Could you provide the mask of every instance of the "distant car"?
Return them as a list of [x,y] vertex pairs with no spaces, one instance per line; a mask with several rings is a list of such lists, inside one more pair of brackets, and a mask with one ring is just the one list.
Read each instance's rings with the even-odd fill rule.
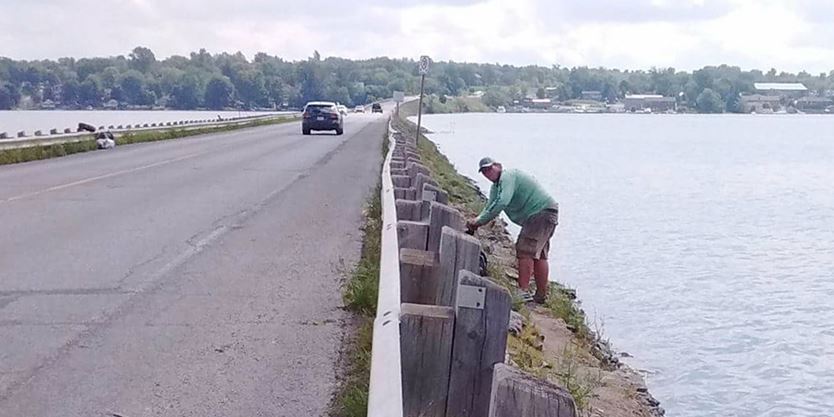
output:
[[302,133],[307,136],[314,130],[318,131],[323,130],[334,130],[337,135],[342,135],[344,119],[336,104],[332,102],[309,102],[304,107],[302,123]]
[[365,111],[365,110],[364,106],[358,105],[354,108],[354,112],[357,113],[364,113]]
[[348,110],[346,106],[342,105],[337,105],[337,108],[342,115],[346,115],[348,114]]
[[373,103],[372,108],[372,113],[383,113],[383,111],[381,105],[378,103]]

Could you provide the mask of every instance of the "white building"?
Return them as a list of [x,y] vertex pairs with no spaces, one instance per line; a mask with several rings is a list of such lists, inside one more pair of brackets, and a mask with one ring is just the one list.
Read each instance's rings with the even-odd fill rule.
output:
[[798,97],[805,96],[809,89],[801,83],[763,83],[754,83],[754,88],[757,93],[767,95],[785,97]]

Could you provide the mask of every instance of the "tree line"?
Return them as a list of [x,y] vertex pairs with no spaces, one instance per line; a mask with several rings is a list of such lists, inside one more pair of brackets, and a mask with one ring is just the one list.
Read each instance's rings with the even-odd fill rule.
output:
[[[391,97],[394,90],[415,94],[420,86],[416,60],[380,58],[354,60],[332,57],[324,59],[316,52],[307,60],[291,61],[259,52],[250,60],[240,52],[212,54],[202,49],[187,56],[173,56],[159,61],[149,48],[136,47],[129,54],[103,58],[62,58],[55,60],[23,61],[0,57],[0,109],[38,108],[48,101],[62,108],[100,108],[115,103],[121,108],[223,109],[227,108],[250,109],[298,108],[310,100],[330,100],[353,106]],[[514,66],[495,64],[458,63],[451,62],[434,62],[425,84],[426,93],[442,97],[463,95],[484,90],[483,102],[490,106],[509,105],[530,96],[563,100],[581,98],[583,91],[599,91],[605,101],[614,102],[629,94],[651,93],[674,97],[704,112],[741,112],[740,94],[753,92],[753,82],[803,82],[814,94],[827,95],[834,89],[834,72],[817,74],[751,70],[747,71],[728,65],[710,66],[690,72],[666,68],[633,71],[601,68],[575,67]]]

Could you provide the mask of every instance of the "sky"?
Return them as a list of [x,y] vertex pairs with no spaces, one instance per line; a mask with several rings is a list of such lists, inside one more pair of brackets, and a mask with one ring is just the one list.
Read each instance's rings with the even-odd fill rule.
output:
[[205,47],[211,53],[240,51],[250,58],[259,51],[291,60],[306,59],[317,49],[322,55],[358,59],[381,56],[416,58],[426,54],[437,60],[524,65],[528,64],[643,69],[669,67],[687,71],[709,65],[729,64],[751,69],[817,73],[834,71],[834,0],[366,0],[0,0],[0,56],[26,60],[50,58],[127,55],[136,45],[150,47],[159,58],[185,54]]

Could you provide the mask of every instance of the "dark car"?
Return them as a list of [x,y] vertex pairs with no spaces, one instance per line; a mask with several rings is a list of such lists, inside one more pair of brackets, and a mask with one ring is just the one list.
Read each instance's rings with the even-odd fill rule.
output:
[[373,103],[372,106],[372,113],[383,113],[383,110],[380,104],[378,103]]
[[307,136],[314,130],[334,130],[338,136],[343,134],[343,116],[340,112],[335,103],[331,102],[310,102],[305,105],[303,114],[302,127],[302,133]]

